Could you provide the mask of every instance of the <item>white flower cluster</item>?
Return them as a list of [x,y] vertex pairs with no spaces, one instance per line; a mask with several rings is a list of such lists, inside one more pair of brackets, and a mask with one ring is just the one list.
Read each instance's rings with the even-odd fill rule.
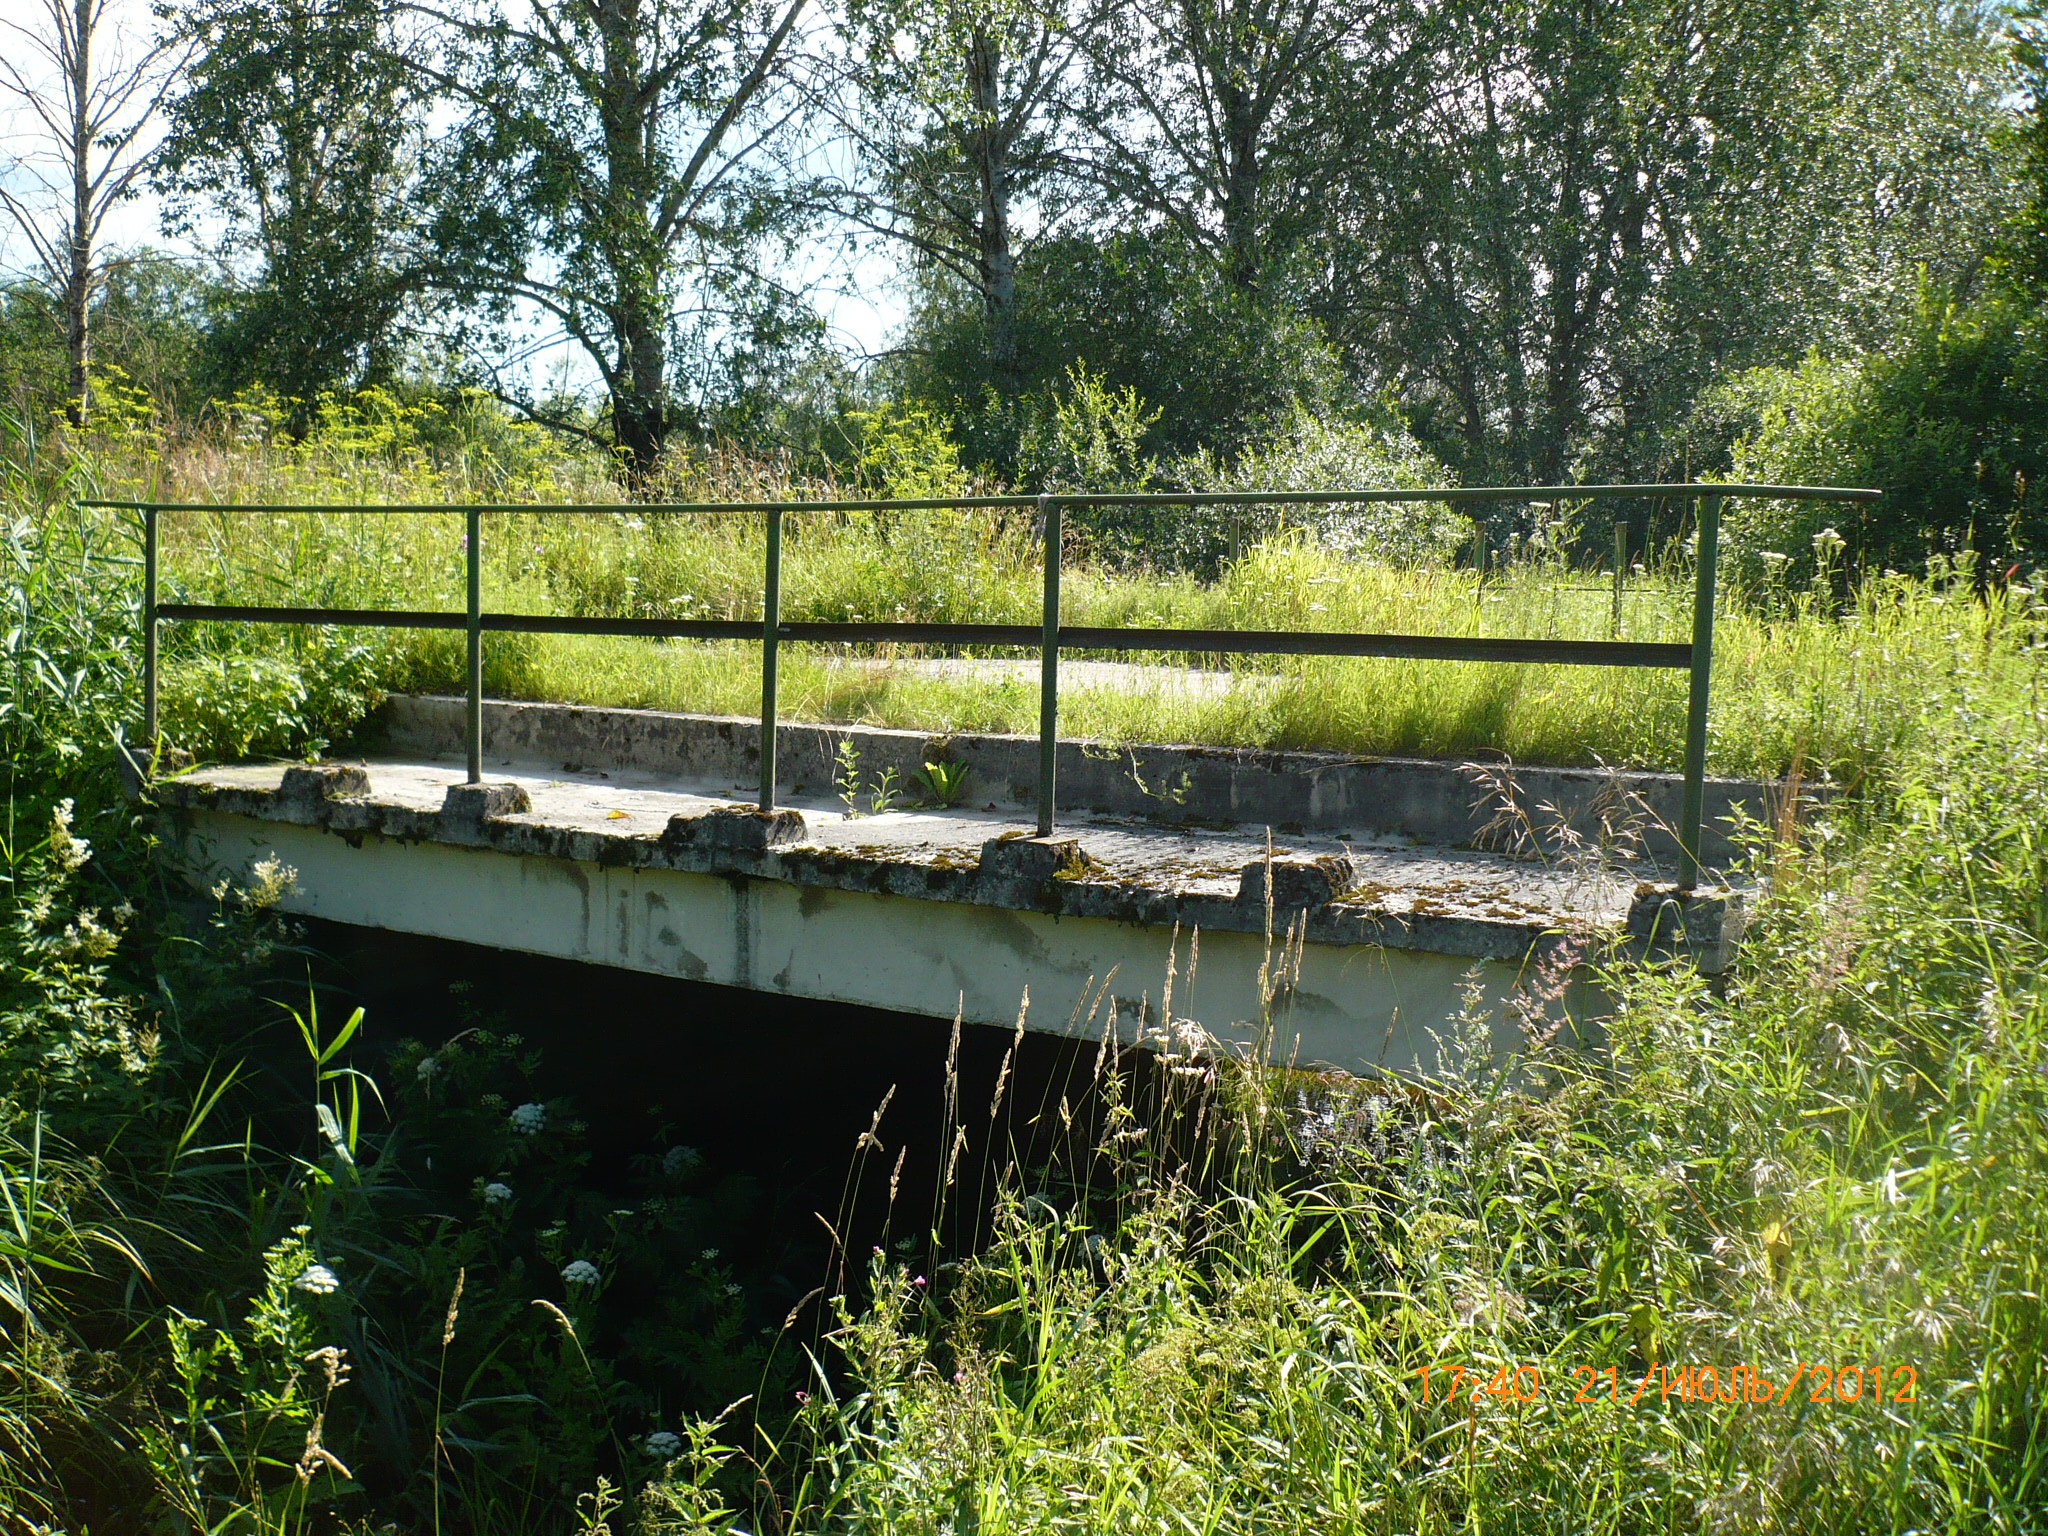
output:
[[514,1130],[525,1135],[536,1135],[545,1127],[548,1113],[542,1104],[528,1102],[515,1107],[510,1113],[510,1122]]
[[513,1197],[513,1191],[510,1186],[502,1182],[493,1181],[485,1185],[482,1192],[486,1204],[507,1204]]
[[325,1264],[311,1263],[293,1282],[294,1288],[315,1295],[327,1295],[338,1291],[340,1282],[337,1275]]
[[578,1259],[570,1262],[561,1272],[563,1280],[571,1286],[590,1286],[599,1283],[600,1274],[596,1267],[587,1260]]
[[695,1168],[703,1162],[702,1154],[694,1147],[678,1145],[672,1147],[664,1154],[662,1165],[664,1173],[671,1177]]
[[118,945],[120,934],[118,914],[115,927],[104,924],[97,909],[81,910],[73,922],[67,925],[55,946],[59,953],[68,956],[80,956],[89,961],[102,960],[112,955]]
[[671,1431],[661,1430],[647,1434],[643,1443],[648,1454],[654,1458],[664,1460],[674,1457],[680,1452],[682,1443],[680,1437]]
[[66,873],[77,872],[91,856],[91,847],[88,841],[75,837],[72,833],[74,801],[69,796],[58,803],[52,812],[48,846],[51,858]]
[[273,855],[256,861],[250,869],[250,882],[242,892],[243,901],[249,907],[260,910],[275,906],[297,886],[298,874],[295,868],[284,864]]

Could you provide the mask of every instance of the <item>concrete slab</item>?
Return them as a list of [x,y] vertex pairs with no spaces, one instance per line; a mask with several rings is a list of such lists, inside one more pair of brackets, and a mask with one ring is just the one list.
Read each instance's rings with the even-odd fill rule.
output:
[[[1063,738],[1058,749],[1057,780],[1061,817],[1090,813],[1174,827],[1270,826],[1283,836],[1326,834],[1441,847],[1552,851],[1574,844],[1603,843],[1650,880],[1674,862],[1681,783],[1677,775],[1179,745],[1115,744]],[[759,723],[755,719],[486,700],[485,747],[489,764],[530,774],[638,771],[705,794],[753,796],[758,783]],[[1036,737],[783,723],[777,733],[778,794],[830,803],[844,748],[856,753],[864,788],[889,772],[904,796],[924,763],[943,760],[966,768],[966,800],[990,812],[1013,814],[1036,804],[1038,751]],[[390,698],[373,722],[367,742],[382,756],[415,761],[463,759],[463,700],[432,696]],[[1787,786],[1752,780],[1709,779],[1702,859],[1711,868],[1726,868],[1740,852],[1732,833],[1742,815],[1769,824],[1780,810]],[[1806,785],[1797,792],[1811,799],[1826,792]]]
[[[1601,935],[1640,950],[1681,946],[1709,968],[1722,964],[1740,929],[1737,893],[1688,900],[1627,870],[1549,866],[1472,849],[1426,848],[1367,832],[1164,827],[1132,817],[1078,816],[1048,843],[1001,809],[894,810],[862,816],[813,791],[766,817],[708,785],[632,768],[549,774],[515,768],[468,787],[456,763],[373,759],[356,764],[235,766],[193,772],[157,786],[178,860],[202,884],[274,856],[299,872],[288,908],[328,918],[749,987],[1007,1025],[1030,988],[1032,1028],[1065,1029],[1108,999],[1131,1038],[1192,1018],[1226,1041],[1349,1070],[1427,1070],[1470,985],[1498,1004],[1532,964],[1563,964]],[[1169,1009],[1168,973],[1181,977]]]

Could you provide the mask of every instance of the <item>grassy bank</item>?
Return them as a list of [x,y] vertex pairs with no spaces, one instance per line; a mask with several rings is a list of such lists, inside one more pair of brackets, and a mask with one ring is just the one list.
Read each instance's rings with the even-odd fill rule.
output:
[[[1676,768],[1682,750],[1685,678],[1680,672],[1371,660],[1165,657],[1229,672],[1229,686],[1200,692],[1079,686],[1063,702],[1072,735],[1438,757],[1502,751],[1519,761]],[[1873,581],[1845,604],[1810,593],[1736,594],[1719,616],[1709,766],[1725,774],[1822,773],[1857,782],[1902,750],[1914,700],[1964,666],[2024,687],[2045,611],[2023,585],[1980,597],[1968,571]],[[1358,631],[1596,639],[1611,635],[1610,599],[1590,574],[1543,561],[1520,564],[1482,584],[1472,571],[1363,565],[1318,546],[1311,525],[1277,532],[1211,579],[1106,569],[1076,551],[1063,609],[1074,624]],[[486,522],[489,607],[586,616],[747,618],[758,612],[761,529],[751,518],[500,516]],[[786,549],[784,614],[796,621],[1037,622],[1038,559],[1023,525],[982,515],[920,514],[902,522],[820,515],[793,518]],[[195,600],[460,607],[460,522],[439,517],[185,515],[168,521],[166,590]],[[488,644],[486,687],[503,697],[739,714],[758,710],[758,649],[750,645],[497,635]],[[782,676],[784,718],[936,730],[1034,730],[1036,685],[904,664],[925,658],[868,647],[851,667],[848,648],[789,648]],[[379,686],[457,686],[460,658],[449,636],[327,635],[270,644],[358,647]],[[1671,641],[1690,638],[1690,582],[1680,564],[1630,577],[1621,632],[1631,638]],[[170,645],[169,719],[192,724],[221,650],[246,650],[247,636],[178,632]]]
[[[1229,686],[1206,690],[1077,688],[1064,699],[1064,728],[1083,736],[1435,756],[1504,752],[1518,761],[1676,768],[1683,736],[1683,673],[1300,658],[1165,657],[1229,672]],[[1709,766],[1728,774],[1826,773],[1845,783],[1887,773],[1925,717],[1917,702],[1962,670],[2026,689],[2047,609],[2023,582],[1980,598],[1973,573],[1940,568],[1870,581],[1844,602],[1833,592],[1769,588],[1725,594],[1719,621]],[[609,466],[474,407],[453,411],[372,397],[338,406],[307,440],[172,434],[142,415],[14,470],[18,503],[49,504],[67,494],[226,502],[618,501]],[[1452,635],[1606,638],[1611,632],[1605,580],[1536,547],[1482,587],[1469,570],[1365,563],[1324,546],[1312,516],[1245,534],[1243,555],[1205,576],[1132,568],[1112,534],[1069,546],[1064,612],[1076,624],[1381,631]],[[381,690],[458,685],[461,659],[449,635],[175,627],[167,637],[165,703],[170,726],[204,753],[284,752],[344,734]],[[758,613],[763,535],[755,518],[622,512],[615,516],[497,515],[485,520],[486,604],[506,610],[591,616],[746,618]],[[1026,517],[939,511],[888,518],[814,513],[789,519],[783,609],[790,619],[1036,623],[1040,560]],[[164,595],[202,601],[460,607],[464,533],[458,516],[194,514],[166,518]],[[752,646],[494,635],[488,644],[487,687],[499,696],[746,714],[758,709],[758,650]],[[783,667],[784,718],[936,730],[1034,730],[1037,690],[1027,681],[948,675],[887,650],[789,648]],[[853,488],[792,480],[773,466],[715,453],[678,462],[654,494],[688,501],[839,495]],[[1638,640],[1690,638],[1690,573],[1681,547],[1630,574],[1622,633]]]

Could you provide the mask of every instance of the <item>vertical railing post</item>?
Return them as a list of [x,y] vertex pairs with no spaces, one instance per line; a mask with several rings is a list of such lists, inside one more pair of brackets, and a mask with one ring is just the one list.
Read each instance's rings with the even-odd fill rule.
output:
[[1618,638],[1622,632],[1624,584],[1627,559],[1628,525],[1626,519],[1616,519],[1613,531],[1613,585],[1611,627],[1613,635]]
[[764,573],[760,755],[759,811],[766,813],[775,809],[777,709],[780,611],[780,570],[783,512],[778,506],[767,513]]
[[158,592],[159,532],[157,507],[150,505],[143,508],[142,680],[143,698],[143,767],[146,772],[153,772],[157,762],[159,737],[158,650]]
[[1704,783],[1716,594],[1716,577],[1721,499],[1713,497],[1701,502],[1698,513],[1693,628],[1679,839],[1680,845],[1679,888],[1689,891],[1696,887],[1700,876],[1704,809]]
[[1042,837],[1051,836],[1055,825],[1058,697],[1058,633],[1060,622],[1061,506],[1050,495],[1039,496],[1039,510],[1044,542],[1041,660],[1041,692],[1037,834]]
[[465,732],[467,782],[474,784],[482,780],[483,735],[481,514],[476,506],[467,508],[465,547],[467,591],[466,633],[467,645],[467,684]]

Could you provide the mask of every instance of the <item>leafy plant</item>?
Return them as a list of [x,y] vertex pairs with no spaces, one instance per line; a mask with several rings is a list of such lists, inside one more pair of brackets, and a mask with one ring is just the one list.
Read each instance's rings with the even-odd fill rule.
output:
[[947,807],[955,806],[965,795],[971,765],[959,762],[927,760],[912,780],[926,803]]
[[835,749],[835,788],[849,820],[863,814],[859,803],[861,788],[861,755],[857,745],[850,736],[841,739]]

